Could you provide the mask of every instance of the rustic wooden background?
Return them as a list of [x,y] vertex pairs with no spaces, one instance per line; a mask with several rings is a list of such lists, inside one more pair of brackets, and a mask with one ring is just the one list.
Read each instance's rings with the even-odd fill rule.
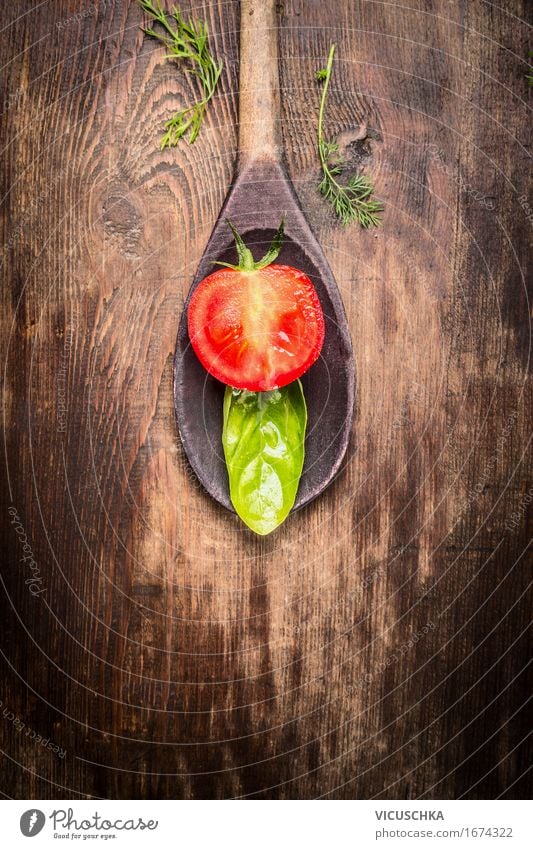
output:
[[[529,186],[526,1],[281,0],[279,7],[283,134],[290,176],[341,288],[353,336],[358,373],[357,413],[345,469],[326,494],[267,539],[257,539],[203,493],[186,464],[176,430],[172,398],[172,362],[177,326],[185,294],[231,180],[237,139],[239,3],[234,0],[192,5],[193,14],[207,18],[215,51],[226,62],[220,88],[196,145],[158,150],[163,120],[191,95],[191,83],[139,29],[143,16],[134,0],[16,2],[3,8],[2,28],[2,290],[5,478],[1,720],[2,794],[18,798],[314,798],[516,798],[529,795],[528,625],[531,612],[528,517],[531,503],[531,316],[525,280],[533,217]],[[349,160],[371,174],[386,210],[381,230],[340,229],[317,194],[315,69],[323,65],[331,40],[339,45],[327,116],[328,132],[342,134]]]

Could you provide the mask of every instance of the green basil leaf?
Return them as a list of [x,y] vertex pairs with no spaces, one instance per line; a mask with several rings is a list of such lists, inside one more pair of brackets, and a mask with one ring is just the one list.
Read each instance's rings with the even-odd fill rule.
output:
[[222,439],[229,479],[230,497],[237,513],[247,526],[260,535],[268,534],[283,522],[293,506],[298,488],[304,460],[304,444],[307,419],[307,411],[302,385],[298,380],[282,388],[265,392],[256,392],[226,388],[224,402]]

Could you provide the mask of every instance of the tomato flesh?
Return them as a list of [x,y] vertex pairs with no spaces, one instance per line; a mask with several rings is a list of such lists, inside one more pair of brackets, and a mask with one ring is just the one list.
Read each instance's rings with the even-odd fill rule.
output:
[[302,272],[289,266],[272,264],[261,270],[243,271],[224,268],[216,271],[201,282],[192,295],[188,311],[188,331],[193,349],[206,370],[220,381],[235,388],[256,391],[265,391],[283,386],[298,378],[315,362],[323,345],[325,328],[322,308],[311,280]]

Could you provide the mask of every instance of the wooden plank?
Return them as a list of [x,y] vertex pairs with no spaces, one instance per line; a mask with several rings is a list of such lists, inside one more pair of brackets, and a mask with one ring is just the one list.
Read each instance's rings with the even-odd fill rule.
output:
[[[220,89],[197,143],[161,152],[157,145],[163,121],[190,93],[190,84],[139,31],[142,15],[131,0],[107,0],[83,14],[67,1],[37,5],[24,1],[8,14],[0,53],[8,92],[2,115],[3,348],[6,467],[3,550],[7,552],[3,609],[2,793],[14,798],[223,798],[248,795],[260,798],[481,798],[530,796],[525,629],[530,619],[527,513],[531,502],[531,387],[528,376],[531,337],[526,282],[532,218],[527,206],[528,149],[525,3],[445,2],[435,4],[296,0],[280,3],[280,45],[284,140],[291,179],[342,291],[354,344],[358,378],[357,413],[345,469],[329,490],[269,538],[257,539],[201,491],[188,467],[177,436],[172,399],[172,355],[183,300],[231,180],[236,143],[239,5],[235,2],[192,3],[193,14],[207,16],[216,52],[227,61]],[[327,114],[328,133],[353,133],[366,123],[368,139],[348,145],[347,155],[372,175],[386,211],[380,231],[341,230],[317,195],[316,110],[320,93],[312,74],[324,63],[331,40],[339,46]],[[60,747],[57,753],[36,741],[36,733]]]

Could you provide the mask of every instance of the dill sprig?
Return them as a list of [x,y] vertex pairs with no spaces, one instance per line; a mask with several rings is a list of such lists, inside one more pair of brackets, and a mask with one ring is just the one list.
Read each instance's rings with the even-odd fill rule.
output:
[[315,78],[324,83],[320,105],[318,123],[318,151],[323,175],[318,188],[321,193],[331,205],[335,213],[344,226],[356,221],[363,227],[378,226],[381,222],[379,215],[383,208],[381,202],[371,199],[374,188],[369,178],[362,174],[351,175],[346,183],[340,183],[338,179],[345,171],[345,163],[339,155],[339,146],[336,140],[326,140],[323,135],[323,119],[327,93],[332,71],[335,47],[332,43],[326,67],[316,72]]
[[184,19],[179,10],[175,7],[168,13],[164,11],[159,0],[154,3],[149,0],[138,0],[141,7],[161,29],[143,28],[144,33],[162,42],[169,51],[168,57],[178,61],[183,60],[187,71],[199,79],[202,97],[199,101],[188,107],[178,111],[165,123],[166,131],[161,140],[161,148],[174,146],[188,132],[188,140],[190,144],[194,143],[201,128],[206,108],[213,96],[223,67],[223,62],[216,62],[209,48],[207,26],[205,22]]

